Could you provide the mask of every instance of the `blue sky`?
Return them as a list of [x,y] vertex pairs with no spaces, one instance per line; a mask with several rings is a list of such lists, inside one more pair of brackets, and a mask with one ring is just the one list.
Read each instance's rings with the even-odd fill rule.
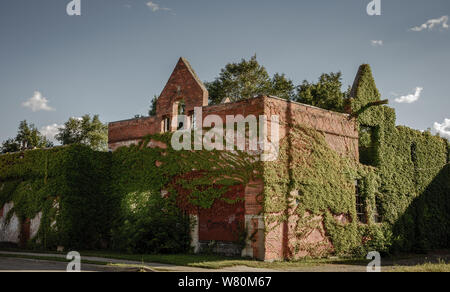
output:
[[[256,54],[259,60],[271,74],[278,72],[285,73],[297,84],[306,79],[313,81],[323,72],[342,71],[345,87],[352,83],[359,65],[368,62],[372,67],[377,85],[383,95],[397,111],[397,123],[424,130],[439,123],[441,132],[450,131],[450,32],[449,26],[450,0],[381,0],[382,16],[368,16],[365,9],[370,0],[244,0],[154,0],[151,5],[149,0],[82,0],[82,16],[67,16],[65,7],[71,0],[2,0],[0,4],[0,142],[15,135],[19,121],[25,119],[36,124],[39,129],[49,125],[62,124],[70,117],[78,117],[86,113],[99,114],[104,122],[130,118],[137,114],[146,114],[151,96],[160,93],[179,57],[186,56],[202,80],[213,80],[226,63]],[[411,102],[398,103],[394,100]]]

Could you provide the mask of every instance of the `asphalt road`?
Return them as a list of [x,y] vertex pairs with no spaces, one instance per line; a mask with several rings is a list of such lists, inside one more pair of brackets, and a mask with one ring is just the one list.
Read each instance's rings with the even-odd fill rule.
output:
[[[0,257],[0,272],[66,272],[67,263],[61,262],[39,260],[16,258],[12,258]],[[82,272],[117,272],[120,271],[116,268],[106,266],[102,266],[86,264],[81,264],[81,268]]]
[[[61,262],[15,258],[0,257],[0,272],[65,272],[66,270],[67,263]],[[366,272],[366,266],[350,265],[320,265],[322,266],[297,268],[290,270],[285,271],[300,272]],[[243,267],[234,267],[217,270],[194,269],[186,267],[178,267],[174,270],[170,269],[166,271],[179,271],[190,272],[194,271],[211,272],[267,272],[272,270],[262,269],[257,269],[241,266]],[[86,264],[82,264],[81,267],[82,272],[136,272],[136,269],[128,269],[116,267]]]
[[[93,262],[102,262],[113,265],[117,264],[135,266],[130,268],[115,266],[102,266],[83,264],[81,265],[82,271],[118,272],[134,272],[138,270],[137,266],[145,266],[147,271],[176,272],[260,272],[275,272],[275,270],[267,269],[252,268],[243,266],[238,266],[215,270],[211,269],[206,269],[194,267],[179,266],[157,263],[146,263],[135,261],[112,259],[102,258],[98,257],[82,256],[82,260],[85,260]],[[28,266],[33,267],[33,270],[39,271],[43,270],[48,271],[50,267],[55,267],[49,271],[65,271],[67,263],[42,260],[27,260],[22,263],[22,258],[14,256],[23,255],[25,256],[54,257],[65,259],[66,255],[58,254],[45,254],[26,252],[16,252],[0,251],[0,254],[7,257],[0,257],[0,272],[7,270],[16,269],[16,265],[10,263],[17,263],[17,267],[21,270],[26,270]],[[11,254],[11,258],[6,256]],[[4,259],[9,261],[3,261]]]
[[[324,264],[313,266],[298,267],[286,268],[282,270],[262,269],[239,266],[230,267],[216,270],[206,270],[201,268],[170,265],[157,263],[147,263],[132,261],[91,257],[85,256],[83,260],[94,262],[102,262],[109,265],[80,264],[82,272],[135,272],[144,269],[145,271],[168,272],[270,272],[284,271],[299,272],[366,272],[366,266],[361,264]],[[17,256],[34,257],[41,257],[45,256],[65,259],[65,255],[57,254],[47,254],[20,252],[12,252],[4,251],[0,257],[0,272],[66,272],[67,262],[61,262],[49,260],[21,258]],[[388,259],[383,261],[382,271],[387,271],[391,270],[396,266],[413,266],[425,263],[437,263],[443,261],[448,262],[450,259],[450,254],[447,251],[434,254],[410,257],[406,257],[402,259],[392,260]]]

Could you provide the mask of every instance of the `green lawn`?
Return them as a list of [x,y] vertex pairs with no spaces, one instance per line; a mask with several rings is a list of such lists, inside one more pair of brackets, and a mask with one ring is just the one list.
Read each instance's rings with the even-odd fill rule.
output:
[[303,259],[298,261],[278,262],[267,262],[238,258],[233,258],[215,255],[200,255],[190,254],[168,255],[134,255],[109,252],[86,251],[81,253],[82,256],[101,257],[134,261],[160,263],[208,269],[218,269],[237,266],[246,266],[254,268],[273,269],[282,270],[299,267],[314,266],[325,264],[366,264],[368,260],[351,258],[347,259]]
[[[269,269],[283,271],[295,270],[297,268],[301,268],[314,267],[326,265],[354,265],[365,266],[369,261],[359,258],[338,258],[316,259],[303,259],[298,261],[276,262],[265,262],[239,258],[232,258],[216,255],[201,255],[189,254],[167,255],[140,255],[126,254],[108,251],[85,251],[80,253],[82,257],[94,257],[105,258],[105,261],[98,260],[94,261],[86,260],[82,260],[82,263],[91,264],[104,265],[108,264],[106,259],[113,259],[134,261],[142,263],[159,263],[207,269],[219,269],[240,266],[246,266],[252,268]],[[392,263],[383,270],[395,272],[450,272],[450,264],[445,260],[438,260],[428,263],[424,261],[420,262],[421,256],[417,255],[411,255],[403,257],[387,259]],[[46,256],[45,253],[39,256],[27,255],[14,255],[2,254],[0,250],[0,257],[8,257],[27,258],[39,260],[45,260],[67,262],[64,258],[60,258],[50,255]],[[8,250],[18,252],[36,252],[38,251]],[[128,266],[113,264],[117,266]],[[66,253],[60,253],[62,256]]]
[[428,263],[420,265],[412,266],[406,266],[394,267],[391,272],[450,272],[450,264],[447,264],[443,262],[439,262],[441,263]]
[[[140,262],[145,263],[157,263],[208,269],[219,269],[238,266],[245,266],[255,268],[282,270],[287,270],[299,267],[317,266],[325,264],[346,264],[350,265],[357,264],[366,264],[368,260],[351,258],[345,259],[340,259],[336,258],[328,259],[303,259],[298,261],[276,262],[267,262],[238,258],[232,258],[218,255],[192,254],[160,255],[147,254],[142,255],[132,254],[127,254],[108,251],[80,251],[81,257],[96,257]],[[65,261],[65,259],[48,256],[26,256],[18,255],[15,257],[22,257],[38,259]],[[40,251],[28,251],[13,249],[8,249],[8,251],[21,252],[44,253]],[[82,262],[95,264],[95,262],[90,262],[84,261]],[[67,253],[60,253],[59,254],[64,255]],[[54,254],[56,252],[48,252]],[[9,256],[5,254],[4,256]]]

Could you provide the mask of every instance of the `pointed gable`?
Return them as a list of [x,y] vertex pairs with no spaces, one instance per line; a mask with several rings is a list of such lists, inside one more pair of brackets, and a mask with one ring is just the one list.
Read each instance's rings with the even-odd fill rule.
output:
[[381,96],[376,86],[374,78],[372,72],[371,68],[368,64],[364,64],[359,67],[358,73],[355,78],[350,94],[352,101],[352,111],[356,112],[365,106],[372,102],[380,101]]
[[157,102],[157,117],[172,117],[177,115],[177,110],[175,105],[179,102],[183,101],[185,105],[185,109],[187,114],[193,111],[195,107],[208,106],[208,92],[205,86],[198,77],[187,60],[181,56],[166,85],[160,95]]

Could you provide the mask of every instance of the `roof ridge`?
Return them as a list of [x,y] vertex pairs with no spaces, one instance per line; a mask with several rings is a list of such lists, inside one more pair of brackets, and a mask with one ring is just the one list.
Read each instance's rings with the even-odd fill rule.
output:
[[202,81],[200,79],[196,73],[193,69],[190,63],[186,58],[182,57],[180,57],[179,63],[180,61],[184,63],[193,77],[194,77],[195,81],[199,84],[200,87],[206,91],[207,91],[206,87]]

